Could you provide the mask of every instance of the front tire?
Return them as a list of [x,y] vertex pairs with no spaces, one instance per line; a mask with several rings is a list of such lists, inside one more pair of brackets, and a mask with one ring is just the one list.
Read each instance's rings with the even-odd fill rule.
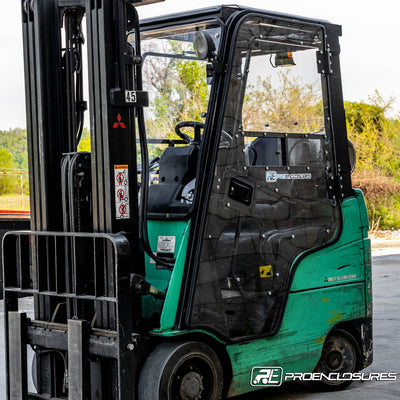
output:
[[147,359],[140,374],[138,393],[139,400],[216,400],[222,399],[223,383],[223,371],[218,357],[212,348],[205,344],[200,342],[165,342],[156,347]]

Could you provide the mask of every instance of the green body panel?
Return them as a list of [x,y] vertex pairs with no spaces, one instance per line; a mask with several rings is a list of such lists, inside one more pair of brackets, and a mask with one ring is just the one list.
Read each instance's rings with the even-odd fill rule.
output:
[[350,244],[339,247],[334,247],[312,254],[301,261],[296,270],[291,288],[291,291],[299,291],[311,289],[319,287],[325,287],[337,285],[343,283],[347,283],[360,281],[364,281],[364,273],[363,240],[358,240]]
[[330,330],[339,322],[365,317],[364,283],[356,283],[289,294],[284,319],[279,333],[274,336],[256,340],[242,344],[235,344],[226,346],[232,365],[233,378],[229,391],[229,397],[261,388],[250,386],[251,371],[253,367],[282,367],[284,372],[312,372],[317,364],[320,357],[324,341]]
[[[174,277],[176,268],[180,269],[180,265],[184,262],[186,256],[187,242],[187,234],[190,221],[166,221],[148,220],[148,230],[151,247],[156,253],[159,236],[176,236],[174,257],[176,260],[175,266],[172,272],[167,269],[157,269],[155,263],[150,262],[150,258],[147,254],[145,255],[146,279],[150,284],[160,290],[166,291],[169,286],[171,278]],[[160,313],[163,306],[162,300],[156,299],[151,295],[143,296],[143,316],[148,318],[155,313]],[[167,299],[171,302],[168,289],[167,298],[164,303],[167,303]],[[175,278],[172,279],[174,288],[176,285]],[[175,297],[179,297],[179,290],[177,290]]]
[[156,331],[161,332],[171,330],[175,323],[178,305],[182,282],[183,273],[186,259],[187,249],[190,227],[190,221],[171,221],[164,224],[176,224],[179,229],[180,238],[178,247],[178,235],[177,238],[177,245],[175,251],[175,255],[176,261],[171,275],[170,280],[167,284],[169,284],[160,320],[160,328]]
[[354,189],[354,192],[356,197],[358,201],[360,215],[361,223],[363,231],[363,237],[367,237],[369,228],[369,223],[367,210],[365,200],[362,191],[359,189]]
[[364,257],[365,279],[365,297],[367,314],[365,315],[368,317],[372,317],[372,275],[371,252],[371,240],[367,237],[368,233],[369,225],[367,210],[364,197],[360,189],[355,189],[355,193],[357,197],[363,230],[363,234],[364,240],[363,239]]
[[365,226],[362,220],[360,210],[360,201],[355,196],[344,201],[342,205],[343,231],[338,241],[329,247],[313,253],[304,258],[299,264],[295,272],[291,288],[291,291],[297,291],[321,287],[325,287],[345,283],[360,281],[364,281],[364,235],[366,235]]
[[372,274],[371,251],[371,241],[367,237],[364,241],[364,251],[365,273],[365,291],[366,313],[366,317],[372,317]]

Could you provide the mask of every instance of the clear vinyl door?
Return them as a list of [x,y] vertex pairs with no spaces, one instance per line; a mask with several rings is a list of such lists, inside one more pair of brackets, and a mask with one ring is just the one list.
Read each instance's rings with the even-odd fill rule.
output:
[[190,321],[192,327],[208,327],[229,338],[236,339],[273,333],[279,325],[289,286],[291,268],[296,257],[306,250],[317,248],[331,241],[335,236],[338,226],[339,208],[332,193],[333,159],[332,138],[324,123],[327,117],[321,77],[317,70],[317,52],[323,48],[323,33],[320,27],[282,22],[258,17],[249,17],[243,21],[237,33],[229,86],[211,196],[209,203]]

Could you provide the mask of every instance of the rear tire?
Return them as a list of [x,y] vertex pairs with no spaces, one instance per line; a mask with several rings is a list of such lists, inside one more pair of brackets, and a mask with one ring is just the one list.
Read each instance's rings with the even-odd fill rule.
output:
[[[316,381],[312,382],[312,386],[316,389],[322,391],[329,391],[342,390],[349,386],[352,382],[349,375],[342,376],[345,374],[356,372],[360,357],[360,349],[358,344],[354,337],[345,331],[341,330],[336,330],[332,335],[327,338],[324,344],[320,360],[314,371],[316,373],[321,373],[327,376],[330,374],[338,374],[339,378],[338,380],[331,380],[323,378],[321,381]],[[340,377],[344,377],[341,381]]]
[[138,393],[139,400],[216,400],[222,399],[223,383],[223,373],[220,361],[212,348],[205,344],[200,342],[165,342],[156,347],[147,359],[140,374]]

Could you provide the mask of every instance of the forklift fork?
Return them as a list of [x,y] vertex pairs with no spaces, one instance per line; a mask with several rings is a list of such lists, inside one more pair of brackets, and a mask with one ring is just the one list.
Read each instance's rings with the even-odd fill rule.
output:
[[[129,257],[129,243],[124,236],[115,234],[83,233],[32,232],[8,232],[3,240],[4,293],[6,352],[6,372],[8,399],[16,400],[60,398],[76,400],[111,398],[121,400],[134,398],[136,369],[136,345],[141,337],[133,332],[133,302],[130,284]],[[39,358],[41,354],[61,354],[66,367],[55,371],[55,362],[51,364],[54,370],[46,377],[52,383],[40,382],[43,377],[38,376],[35,383],[38,393],[28,393],[27,364],[27,346],[31,346]],[[78,286],[76,278],[68,291],[60,277],[70,274],[76,277],[78,269],[86,270],[87,281],[92,282],[84,287]],[[81,258],[77,253],[73,254],[74,264],[67,264],[63,255],[64,246],[70,248],[70,241],[73,248],[85,245],[90,257]],[[35,296],[34,318],[28,318],[26,313],[20,311],[21,296]],[[115,374],[116,388],[106,381],[110,374]],[[70,299],[77,305],[68,309],[63,305]]]

